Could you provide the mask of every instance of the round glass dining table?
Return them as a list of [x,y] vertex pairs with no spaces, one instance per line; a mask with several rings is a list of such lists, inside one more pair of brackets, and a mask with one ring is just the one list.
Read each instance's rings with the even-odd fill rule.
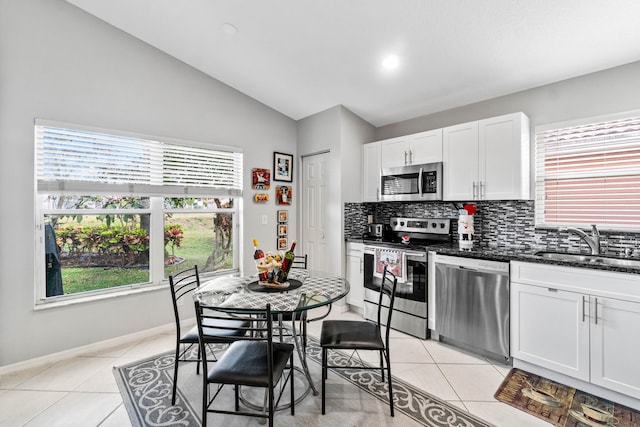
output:
[[[301,269],[292,269],[288,276],[288,287],[284,288],[265,286],[259,283],[257,275],[236,277],[232,276],[221,276],[205,282],[194,292],[193,296],[200,304],[231,309],[235,308],[254,309],[265,308],[266,304],[270,304],[272,313],[278,315],[302,313],[315,308],[329,305],[339,300],[348,294],[350,287],[348,281],[343,277],[324,272]],[[296,327],[296,321],[292,321],[292,334],[299,358],[301,362],[303,372],[314,395],[319,395],[310,376],[306,360],[305,350]],[[306,316],[294,316],[302,322],[306,320]],[[307,389],[302,397],[309,393]]]

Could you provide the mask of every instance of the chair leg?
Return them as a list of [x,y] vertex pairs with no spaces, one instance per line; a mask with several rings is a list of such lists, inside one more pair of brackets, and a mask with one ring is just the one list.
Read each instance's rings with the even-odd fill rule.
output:
[[176,397],[177,386],[178,368],[179,363],[180,343],[178,342],[177,341],[176,348],[174,366],[173,384],[172,387],[172,405],[175,405]]
[[380,350],[379,355],[380,360],[381,378],[382,382],[386,381],[385,380],[385,374],[384,370],[383,357],[384,351],[382,350]]
[[200,372],[200,366],[202,358],[201,357],[201,349],[199,345],[197,347],[197,359],[198,359],[196,372],[198,376]]
[[322,378],[322,385],[321,389],[322,399],[322,413],[324,416],[325,412],[325,384],[327,377],[327,349],[323,347],[322,352],[322,359],[321,357],[322,363],[322,374],[321,372]]
[[203,383],[202,404],[202,427],[206,427],[207,425],[207,417],[208,411],[207,413],[208,405],[208,385],[206,381],[206,375],[203,375]]
[[303,339],[303,350],[306,355],[307,343],[307,322],[305,321],[307,316],[306,317],[306,312],[303,313],[305,313],[303,319],[302,319]]
[[273,427],[274,409],[273,400],[274,402],[274,391],[272,387],[268,387],[268,417],[269,427]]
[[236,384],[235,386],[234,384],[234,394],[235,406],[235,410],[236,412],[239,411],[240,406],[239,403],[240,399],[239,398],[239,394],[240,386]]
[[294,364],[293,352],[290,359],[290,376],[289,380],[291,384],[290,383],[291,401],[291,415],[295,415],[295,402],[294,381],[294,367],[293,362]]
[[387,363],[388,377],[389,400],[390,406],[390,411],[391,417],[394,417],[394,407],[393,392],[392,379],[391,370],[390,359],[388,353],[385,353]]

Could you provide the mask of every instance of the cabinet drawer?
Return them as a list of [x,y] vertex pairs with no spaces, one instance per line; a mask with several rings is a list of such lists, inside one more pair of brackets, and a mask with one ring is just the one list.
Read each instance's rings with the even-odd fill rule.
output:
[[550,287],[573,292],[587,293],[615,298],[640,302],[640,275],[591,269],[544,264],[519,262],[511,262],[511,281],[545,287]]

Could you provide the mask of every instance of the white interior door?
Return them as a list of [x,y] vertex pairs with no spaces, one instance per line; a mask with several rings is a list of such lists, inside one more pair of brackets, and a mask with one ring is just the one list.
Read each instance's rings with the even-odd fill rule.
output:
[[328,253],[327,249],[328,237],[327,232],[328,202],[327,198],[329,185],[329,153],[323,153],[302,158],[303,179],[302,184],[303,189],[302,206],[302,240],[304,253],[308,255],[309,269],[324,271],[328,271]]

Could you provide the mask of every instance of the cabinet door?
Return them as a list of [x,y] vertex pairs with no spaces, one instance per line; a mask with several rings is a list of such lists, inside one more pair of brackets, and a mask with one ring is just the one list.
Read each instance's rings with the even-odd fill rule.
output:
[[588,296],[583,294],[563,291],[550,288],[527,285],[511,282],[511,353],[514,358],[529,362],[585,381],[589,381],[589,337]]
[[434,130],[423,132],[417,134],[409,135],[409,159],[411,164],[420,164],[438,162],[442,161],[442,128]]
[[480,185],[479,198],[489,200],[529,199],[529,122],[527,117],[520,112],[479,121],[479,181]]
[[640,342],[637,337],[640,329],[640,304],[638,303],[592,296],[591,345],[591,382],[596,384],[636,398],[640,398],[640,369],[638,369],[638,360],[640,353]]
[[408,139],[407,137],[399,137],[381,141],[381,167],[383,168],[403,166],[409,164],[410,151]]
[[364,256],[361,245],[360,250],[354,249],[354,245],[350,244],[347,247],[346,276],[350,286],[350,290],[346,298],[348,304],[362,309],[364,305],[364,277],[363,270]]
[[362,202],[376,202],[379,198],[380,174],[380,142],[373,142],[375,143],[363,144],[363,165],[362,169],[363,173],[362,182]]
[[478,121],[449,127],[443,129],[443,200],[462,201],[474,199],[475,194],[474,189],[477,184],[478,178]]

